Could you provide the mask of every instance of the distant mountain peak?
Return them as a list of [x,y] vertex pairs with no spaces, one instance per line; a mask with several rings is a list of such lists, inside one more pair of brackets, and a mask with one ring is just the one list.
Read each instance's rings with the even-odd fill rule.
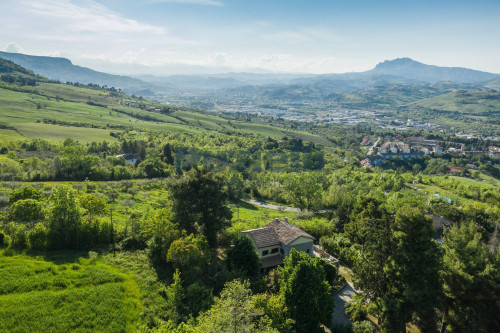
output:
[[404,58],[398,58],[391,60],[386,60],[378,64],[377,64],[375,68],[384,68],[398,66],[420,65],[424,65],[424,64],[407,57],[402,57]]
[[496,74],[458,67],[443,67],[432,65],[428,65],[406,57],[404,58],[398,58],[391,60],[387,60],[376,65],[374,69],[368,72],[379,74],[400,76],[401,77],[413,80],[429,82],[446,81],[452,81],[460,83],[471,83],[489,81],[499,76]]

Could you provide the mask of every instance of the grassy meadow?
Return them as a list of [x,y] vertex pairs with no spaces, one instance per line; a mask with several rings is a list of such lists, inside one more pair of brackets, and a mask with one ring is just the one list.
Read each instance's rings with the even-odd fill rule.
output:
[[128,275],[121,272],[116,268],[93,259],[77,257],[72,253],[64,253],[48,256],[31,256],[20,254],[8,255],[4,252],[0,257],[0,268],[2,277],[0,283],[0,332],[9,332],[131,332],[135,331],[141,309],[139,298],[139,289],[136,282]]

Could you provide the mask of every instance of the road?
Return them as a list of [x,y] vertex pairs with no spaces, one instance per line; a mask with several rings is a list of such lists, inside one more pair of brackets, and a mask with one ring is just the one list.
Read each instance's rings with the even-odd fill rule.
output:
[[371,156],[373,153],[374,149],[378,144],[381,139],[379,136],[372,146],[368,149],[367,156]]
[[[302,211],[298,208],[286,206],[282,206],[268,203],[248,198],[242,198],[241,200],[254,205],[257,206],[274,210],[283,211],[296,212],[300,212]],[[314,212],[324,213],[331,212],[335,211],[335,209],[321,209]]]
[[349,318],[345,312],[345,304],[351,300],[353,295],[355,291],[351,283],[347,282],[346,286],[334,295],[335,308],[332,317],[332,322],[335,324],[346,325],[350,323]]
[[259,201],[252,199],[246,198],[242,198],[241,200],[254,205],[257,206],[275,210],[281,211],[300,212],[300,209],[298,208],[286,206],[281,206],[268,203]]

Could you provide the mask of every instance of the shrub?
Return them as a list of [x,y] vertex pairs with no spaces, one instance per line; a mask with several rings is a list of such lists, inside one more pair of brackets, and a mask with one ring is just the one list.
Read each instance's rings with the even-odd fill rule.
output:
[[375,329],[373,325],[370,321],[365,321],[367,320],[359,322],[354,322],[352,327],[353,333],[371,333],[375,332]]
[[48,232],[45,226],[41,223],[37,223],[37,224],[34,228],[29,231],[27,235],[29,248],[30,248],[34,250],[45,250],[47,246]]

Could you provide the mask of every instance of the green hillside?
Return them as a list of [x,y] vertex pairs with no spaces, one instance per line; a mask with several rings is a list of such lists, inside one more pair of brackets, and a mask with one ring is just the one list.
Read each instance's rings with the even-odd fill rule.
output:
[[[155,104],[145,100],[136,99],[119,92],[84,86],[75,87],[71,85],[41,82],[32,87],[25,87],[1,82],[0,87],[0,126],[5,129],[15,130],[19,136],[30,138],[34,137],[59,140],[70,136],[75,139],[84,142],[107,139],[112,140],[109,132],[131,129],[137,129],[145,131],[155,131],[192,133],[217,132],[230,134],[235,133],[248,133],[279,138],[285,136],[284,132],[277,128],[262,124],[246,123],[235,120],[228,120],[217,115],[199,111],[170,107],[164,112],[164,105]],[[135,107],[125,106],[131,103],[135,103]],[[148,108],[157,108],[153,111],[147,111]]]

